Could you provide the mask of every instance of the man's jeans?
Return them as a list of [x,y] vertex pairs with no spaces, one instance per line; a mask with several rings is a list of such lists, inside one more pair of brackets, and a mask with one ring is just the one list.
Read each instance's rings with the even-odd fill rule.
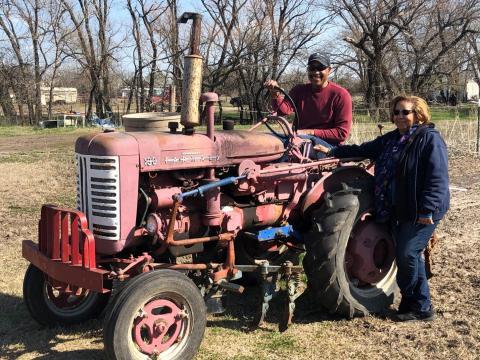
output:
[[317,159],[321,159],[327,156],[323,153],[318,151],[313,150],[314,145],[321,145],[325,146],[330,149],[333,147],[333,146],[324,140],[313,135],[299,135],[300,138],[307,139],[311,140],[312,143],[309,154],[309,158],[314,160]]
[[406,222],[393,225],[393,235],[396,242],[396,260],[398,268],[397,277],[397,282],[402,295],[402,303],[408,304],[408,306],[411,310],[424,312],[429,311],[431,307],[430,294],[425,268],[425,263],[423,251],[426,247],[431,236],[438,223],[437,220],[434,224],[426,225],[416,223]]

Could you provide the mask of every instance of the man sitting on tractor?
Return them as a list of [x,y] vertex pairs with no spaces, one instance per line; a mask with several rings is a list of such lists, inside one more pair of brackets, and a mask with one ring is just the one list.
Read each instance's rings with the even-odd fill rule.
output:
[[[352,124],[352,98],[346,89],[328,80],[329,75],[332,69],[328,55],[321,53],[315,53],[309,56],[307,70],[310,83],[296,85],[289,93],[299,114],[297,133],[303,138],[310,139],[314,145],[323,145],[330,148],[343,143],[348,138]],[[280,92],[276,88],[280,87],[276,80],[268,80],[263,84],[271,91],[272,103],[278,114],[288,116],[294,112],[294,106],[280,96]],[[321,153],[315,154],[311,150],[310,158],[324,157]]]

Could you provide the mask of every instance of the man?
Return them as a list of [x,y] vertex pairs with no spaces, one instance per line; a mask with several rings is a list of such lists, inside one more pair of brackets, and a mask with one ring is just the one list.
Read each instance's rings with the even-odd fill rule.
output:
[[[347,90],[328,80],[329,75],[332,70],[329,57],[322,53],[313,53],[308,60],[308,73],[309,83],[296,85],[289,94],[295,103],[299,116],[297,132],[301,137],[311,139],[314,145],[323,145],[330,148],[343,143],[348,138],[352,124],[352,99]],[[274,88],[279,86],[275,80],[268,80],[263,84],[271,90],[272,104],[279,115],[289,115],[294,112],[292,104],[284,100]],[[320,152],[317,156],[324,156]]]

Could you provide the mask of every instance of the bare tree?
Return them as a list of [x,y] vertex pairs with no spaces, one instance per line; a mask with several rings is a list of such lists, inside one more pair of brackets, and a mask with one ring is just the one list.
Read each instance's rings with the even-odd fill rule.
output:
[[165,39],[163,51],[170,60],[170,66],[173,83],[179,90],[176,95],[180,97],[182,86],[182,74],[183,66],[181,57],[182,53],[180,46],[180,35],[177,20],[179,16],[178,11],[178,5],[177,0],[167,0],[167,9],[164,15],[164,18],[157,31],[158,31],[160,36]]
[[45,51],[41,47],[42,55],[46,63],[51,70],[49,82],[48,110],[47,111],[49,120],[52,116],[53,90],[55,85],[55,81],[59,70],[63,63],[68,57],[66,49],[68,39],[75,30],[67,27],[64,23],[65,8],[55,0],[50,0],[47,6],[49,20],[48,27],[42,30],[49,36],[49,42],[54,51],[49,64],[47,58],[48,56]]
[[16,15],[14,12],[15,7],[11,1],[2,5],[0,12],[0,27],[7,38],[17,64],[19,71],[14,73],[18,75],[16,79],[15,96],[19,111],[20,117],[24,118],[23,104],[25,100],[28,110],[28,117],[30,125],[34,123],[34,106],[30,90],[31,66],[25,59],[22,49],[22,37],[17,32],[17,28],[14,23]]
[[365,82],[365,100],[370,107],[380,107],[384,101],[395,93],[406,91],[419,94],[426,93],[428,88],[441,76],[447,76],[460,68],[462,64],[459,56],[456,62],[450,57],[465,41],[467,35],[475,32],[473,25],[479,14],[479,3],[474,0],[409,1],[401,0],[347,0],[335,1],[331,0],[325,3],[327,9],[341,19],[344,25],[344,38],[352,47],[349,60],[344,63],[355,70]]
[[12,74],[12,70],[10,66],[4,63],[4,59],[2,55],[0,67],[0,106],[2,110],[4,117],[11,118],[15,114],[12,100],[10,96],[10,87]]
[[157,34],[155,29],[160,18],[168,9],[168,7],[162,6],[157,1],[151,4],[147,4],[146,0],[140,0],[141,12],[141,18],[147,33],[151,49],[150,71],[148,84],[149,84],[148,98],[151,99],[154,94],[155,78],[157,71],[157,64],[159,52],[159,46],[160,38],[156,36]]
[[418,13],[424,10],[424,1],[410,0],[386,0],[382,1],[372,0],[345,0],[326,2],[326,9],[340,18],[349,34],[343,39],[359,51],[355,53],[359,59],[359,67],[365,70],[366,80],[366,90],[365,99],[369,107],[381,107],[386,97],[390,97],[394,90],[393,79],[390,75],[386,61],[389,50],[401,33],[415,18]]
[[323,16],[320,9],[317,5],[318,1],[310,0],[266,0],[263,7],[261,7],[262,15],[268,19],[269,32],[271,40],[271,77],[275,79],[279,79],[289,65],[296,57],[299,51],[312,44],[312,41],[317,39],[331,19],[330,15]]
[[76,36],[78,43],[69,44],[69,49],[70,55],[78,61],[88,75],[91,83],[91,88],[88,101],[86,117],[89,118],[92,113],[93,102],[95,102],[96,108],[96,112],[99,117],[105,117],[107,111],[111,111],[108,86],[109,82],[109,64],[113,58],[113,54],[117,47],[117,45],[111,43],[112,36],[108,36],[109,28],[109,15],[110,5],[108,0],[78,0],[78,9],[72,0],[60,0],[68,13],[76,31]]
[[410,91],[414,93],[421,93],[430,82],[432,78],[440,74],[449,74],[461,66],[461,56],[458,56],[457,61],[449,61],[448,57],[469,35],[478,34],[478,30],[475,27],[475,22],[480,16],[480,5],[477,0],[439,0],[431,1],[427,10],[404,30],[407,54],[411,54],[411,67],[408,71],[410,78]]
[[[137,101],[136,107],[140,112],[144,112],[145,100],[145,94],[143,72],[144,65],[143,62],[143,54],[142,33],[140,28],[140,24],[137,11],[131,0],[127,0],[127,7],[130,13],[132,21],[132,34],[135,41],[135,51],[136,55],[135,68],[135,82],[137,85],[134,89],[140,89],[139,94],[139,103],[138,100],[138,96],[136,97]],[[131,100],[128,102],[131,103]],[[134,58],[135,61],[135,55]]]
[[219,86],[225,83],[228,76],[238,70],[243,55],[241,50],[244,50],[242,32],[239,27],[239,23],[242,9],[246,5],[248,0],[238,0],[212,1],[202,0],[202,3],[214,24],[210,25],[209,30],[204,42],[206,69],[203,83],[209,91],[213,91]]
[[41,95],[41,90],[42,76],[44,72],[40,67],[40,40],[39,25],[40,9],[41,5],[39,0],[22,0],[24,1],[12,2],[14,5],[21,19],[27,24],[30,35],[32,46],[34,75],[35,105],[35,124],[40,121],[42,112]]

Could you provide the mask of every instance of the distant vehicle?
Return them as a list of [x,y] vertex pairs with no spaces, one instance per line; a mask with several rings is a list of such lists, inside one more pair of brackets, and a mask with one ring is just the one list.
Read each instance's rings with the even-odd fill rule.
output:
[[163,95],[155,95],[150,98],[150,104],[153,106],[168,105],[170,101],[170,96],[168,92],[167,92]]

